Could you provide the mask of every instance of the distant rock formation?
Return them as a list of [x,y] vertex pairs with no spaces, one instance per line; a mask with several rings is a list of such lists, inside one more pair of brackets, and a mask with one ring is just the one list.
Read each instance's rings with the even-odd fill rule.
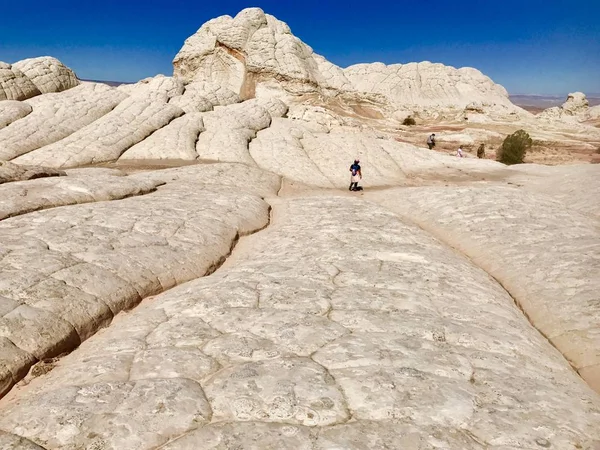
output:
[[488,109],[499,107],[510,112],[528,114],[510,102],[506,90],[476,69],[470,68],[456,68],[428,62],[386,65],[379,63],[356,65],[343,69],[328,61],[294,35],[286,24],[256,8],[242,10],[235,18],[224,16],[209,21],[187,40],[173,61],[175,76],[183,78],[186,82],[197,81],[215,83],[225,86],[244,99],[275,96],[306,100],[306,96],[316,95],[328,97],[346,95],[346,101],[374,103],[377,110],[383,109],[420,111],[429,109],[461,111],[472,102],[478,102]]
[[560,107],[555,107],[547,108],[539,114],[539,118],[547,120],[561,120],[565,119],[573,121],[584,121],[590,118],[598,117],[599,108],[597,107],[590,108],[585,94],[581,92],[569,93],[566,100]]
[[74,87],[78,85],[79,81],[73,71],[61,63],[58,59],[47,56],[22,60],[12,65],[0,61],[0,100],[24,100],[38,95],[63,91]]

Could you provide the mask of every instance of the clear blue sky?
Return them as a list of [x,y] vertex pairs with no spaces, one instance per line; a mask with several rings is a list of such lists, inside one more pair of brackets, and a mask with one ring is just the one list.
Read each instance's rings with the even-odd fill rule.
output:
[[66,0],[29,0],[25,2],[1,0],[2,24],[0,28],[0,61],[12,62],[29,57],[45,55],[55,56],[74,69],[80,78],[125,81],[134,81],[159,73],[172,74],[171,61],[187,37],[192,34],[207,20],[223,14],[234,15],[244,7],[257,6],[288,23],[295,34],[334,63],[345,66],[361,62],[380,61],[390,63],[429,60],[459,67],[468,66],[476,67],[513,93],[560,94],[578,90],[588,93],[600,93],[600,0],[443,0],[382,1],[272,0],[245,2],[232,0],[200,1],[166,0],[122,1]]

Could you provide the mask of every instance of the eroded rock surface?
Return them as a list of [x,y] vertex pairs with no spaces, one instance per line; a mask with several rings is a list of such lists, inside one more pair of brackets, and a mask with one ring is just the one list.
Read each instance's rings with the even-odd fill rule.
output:
[[406,224],[381,207],[355,199],[323,196],[276,201],[272,225],[243,243],[228,262],[213,275],[186,283],[146,301],[82,344],[80,348],[61,360],[54,370],[32,382],[17,400],[6,401],[0,415],[0,429],[51,449],[87,447],[148,449],[163,445],[167,449],[216,448],[407,448],[497,449],[551,447],[566,449],[593,448],[599,441],[600,399],[574,372],[559,353],[530,325],[505,290],[484,271],[414,226]]
[[146,194],[152,191],[157,187],[156,183],[144,180],[134,180],[127,177],[101,176],[95,175],[91,177],[72,177],[46,178],[29,181],[14,182],[0,186],[0,220],[34,211],[61,206],[76,204],[120,199],[127,197]]
[[65,172],[56,169],[37,166],[27,166],[15,164],[7,161],[0,161],[0,184],[46,177],[53,177],[65,175]]
[[[99,119],[118,105],[126,96],[113,88],[100,84],[85,84],[64,92],[40,96],[25,102],[33,108],[32,113],[0,130],[0,159],[10,160],[34,150],[61,140]],[[23,164],[38,164],[33,161],[24,159]],[[111,129],[104,129],[105,132],[110,134]]]
[[[0,335],[37,360],[52,357],[71,350],[108,323],[119,311],[133,307],[143,298],[205,274],[226,255],[238,235],[251,232],[264,226],[268,221],[268,205],[251,191],[240,192],[240,186],[249,181],[268,190],[278,185],[277,177],[265,175],[241,166],[228,168],[237,184],[221,187],[213,170],[202,176],[203,166],[196,166],[196,183],[169,183],[151,194],[116,201],[85,204],[41,211],[0,221],[0,238],[3,244],[0,250],[0,292],[10,303],[0,318]],[[65,203],[65,196],[60,191],[75,187],[86,201],[103,200],[102,195],[123,196],[153,187],[160,183],[138,177],[134,179],[115,177],[105,181],[112,186],[104,189],[67,177],[64,182],[47,191],[50,196],[44,201],[51,201],[54,195],[55,207]],[[83,189],[96,190],[96,197],[82,195]],[[26,369],[32,361],[24,360],[20,370]]]
[[32,111],[32,107],[26,103],[18,101],[7,100],[0,102],[0,130],[13,122],[24,117]]
[[567,205],[543,195],[525,194],[519,188],[492,186],[488,187],[455,187],[451,189],[438,187],[406,189],[371,195],[372,198],[407,217],[449,244],[461,250],[505,286],[511,293],[535,326],[559,349],[592,387],[600,391],[600,337],[597,319],[599,314],[600,266],[597,255],[600,251],[600,233],[597,220],[567,207]]
[[0,62],[0,101],[5,100],[25,100],[40,94],[44,94],[63,91],[79,85],[79,81],[71,69],[63,65],[57,58],[47,57],[43,57],[26,59],[18,62],[12,65]]
[[172,120],[183,114],[182,110],[167,103],[142,99],[132,96],[123,101],[115,108],[104,116],[84,127],[62,140],[38,149],[16,159],[18,163],[47,165],[51,167],[69,167],[115,160],[119,158],[124,151],[147,137],[156,130],[166,125]]

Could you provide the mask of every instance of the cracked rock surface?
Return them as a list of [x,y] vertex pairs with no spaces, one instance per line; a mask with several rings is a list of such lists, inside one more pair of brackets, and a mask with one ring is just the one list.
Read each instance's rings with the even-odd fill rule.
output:
[[121,102],[116,108],[97,120],[84,127],[79,129],[65,139],[38,149],[16,159],[17,163],[47,165],[51,167],[74,167],[80,165],[117,160],[125,150],[144,139],[156,130],[165,126],[172,120],[183,114],[182,110],[172,105],[159,101],[153,101],[139,98],[132,96]]
[[[85,203],[27,214],[0,221],[0,292],[1,298],[0,337],[8,339],[5,345],[15,349],[3,354],[16,369],[3,373],[4,391],[20,378],[14,375],[27,369],[33,361],[54,357],[72,349],[111,321],[118,312],[135,306],[141,299],[205,274],[226,255],[237,237],[263,227],[268,221],[268,205],[252,192],[240,192],[239,184],[249,180],[266,190],[279,188],[277,177],[239,166],[229,167],[230,177],[238,185],[220,186],[214,170],[208,166],[195,166],[196,184],[171,182],[146,195],[162,182],[143,178],[113,177],[97,178],[95,183],[65,176],[45,188],[46,195],[35,194],[36,183],[47,180],[36,180],[24,187],[14,182],[5,186],[13,193],[20,189],[31,189],[32,207],[48,207],[76,203]],[[26,208],[28,203],[16,202],[12,208]],[[131,195],[138,195],[118,201],[101,202]],[[19,350],[31,356],[26,359]]]
[[[110,87],[100,84],[85,84],[64,92],[40,96],[25,102],[33,109],[30,114],[0,130],[0,159],[13,159],[19,156],[61,140],[99,119],[110,111],[121,101],[125,99],[125,95]],[[35,161],[23,158],[22,164],[40,164]],[[66,141],[59,145],[65,145]]]
[[[389,191],[384,194],[372,193],[370,197],[409,218],[447,243],[465,253],[507,288],[534,325],[560,350],[592,387],[600,391],[600,335],[598,331],[600,280],[600,233],[597,219],[581,213],[562,202],[564,189],[559,190],[556,199],[540,194],[524,194],[520,188],[501,186],[482,187],[455,187],[451,189],[437,187],[415,188]],[[534,189],[540,189],[534,181]]]
[[195,279],[146,300],[133,311],[118,315],[110,326],[88,339],[76,350],[59,361],[53,371],[32,381],[18,396],[5,399],[0,416],[0,430],[49,449],[103,448],[107,449],[278,448],[330,449],[335,448],[493,449],[553,447],[564,449],[593,448],[600,440],[600,398],[577,375],[559,353],[526,320],[508,293],[488,274],[434,238],[379,205],[345,197],[273,198],[272,225],[252,237],[244,238],[224,266],[208,277]]

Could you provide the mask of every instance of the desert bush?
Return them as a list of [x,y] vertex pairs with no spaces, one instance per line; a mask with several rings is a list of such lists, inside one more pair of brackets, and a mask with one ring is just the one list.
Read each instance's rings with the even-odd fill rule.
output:
[[508,165],[523,163],[526,153],[532,146],[533,142],[528,133],[523,130],[519,130],[511,135],[507,136],[497,152],[496,159],[498,161]]
[[410,116],[409,116],[405,118],[402,124],[408,126],[416,125],[416,122],[414,118]]

